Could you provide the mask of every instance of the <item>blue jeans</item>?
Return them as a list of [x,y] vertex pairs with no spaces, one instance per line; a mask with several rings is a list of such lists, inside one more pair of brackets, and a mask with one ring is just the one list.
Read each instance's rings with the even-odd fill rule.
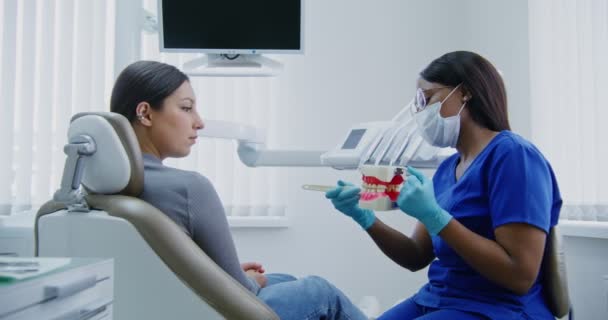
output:
[[439,309],[431,308],[419,305],[410,299],[408,299],[388,310],[379,317],[378,320],[409,320],[413,319],[422,320],[458,319],[467,320],[472,320],[487,319],[487,317],[471,313],[450,309]]
[[258,297],[273,309],[282,320],[310,320],[317,319],[329,320],[333,319],[358,320],[367,320],[368,318],[338,289],[326,280],[320,277],[314,276],[310,276],[298,279],[292,276],[284,274],[267,274],[267,285],[259,291]]

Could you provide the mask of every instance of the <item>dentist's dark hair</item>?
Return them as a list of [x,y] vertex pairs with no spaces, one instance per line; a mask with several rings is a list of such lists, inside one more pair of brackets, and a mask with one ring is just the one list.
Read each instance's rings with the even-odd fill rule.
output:
[[136,108],[139,103],[147,101],[154,110],[161,110],[163,106],[163,101],[185,82],[189,80],[188,76],[173,66],[164,63],[153,61],[138,61],[131,64],[124,69],[117,78],[112,91],[110,106],[110,111],[124,115],[132,123],[136,116]]
[[466,105],[474,122],[481,126],[494,131],[510,130],[508,116],[506,91],[502,78],[495,67],[487,60],[476,53],[465,51],[456,51],[445,54],[431,62],[419,75],[427,81],[441,84],[447,86],[454,87],[462,83],[460,88],[464,94],[471,96]]

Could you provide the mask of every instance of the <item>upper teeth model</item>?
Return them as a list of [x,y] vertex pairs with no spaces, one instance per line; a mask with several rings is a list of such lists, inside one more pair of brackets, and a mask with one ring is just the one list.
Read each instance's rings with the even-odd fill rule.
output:
[[397,166],[377,166],[365,165],[360,168],[362,175],[361,197],[359,203],[360,207],[380,211],[392,210],[397,207],[396,202],[402,185],[405,180],[404,176],[405,168]]

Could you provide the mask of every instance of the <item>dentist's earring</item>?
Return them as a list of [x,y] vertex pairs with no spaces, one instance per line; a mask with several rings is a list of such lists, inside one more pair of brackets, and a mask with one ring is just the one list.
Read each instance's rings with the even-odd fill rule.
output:
[[144,116],[140,114],[139,114],[136,116],[137,120],[142,121],[144,118]]

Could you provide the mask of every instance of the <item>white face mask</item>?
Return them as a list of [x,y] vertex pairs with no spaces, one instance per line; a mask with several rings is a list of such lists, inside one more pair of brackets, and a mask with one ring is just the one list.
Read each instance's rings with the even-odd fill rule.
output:
[[463,103],[457,115],[445,118],[440,115],[441,106],[452,94],[461,85],[458,85],[452,90],[444,100],[425,107],[422,111],[414,114],[415,119],[421,131],[423,138],[430,144],[437,147],[455,147],[458,140],[460,129],[460,114],[466,103]]

